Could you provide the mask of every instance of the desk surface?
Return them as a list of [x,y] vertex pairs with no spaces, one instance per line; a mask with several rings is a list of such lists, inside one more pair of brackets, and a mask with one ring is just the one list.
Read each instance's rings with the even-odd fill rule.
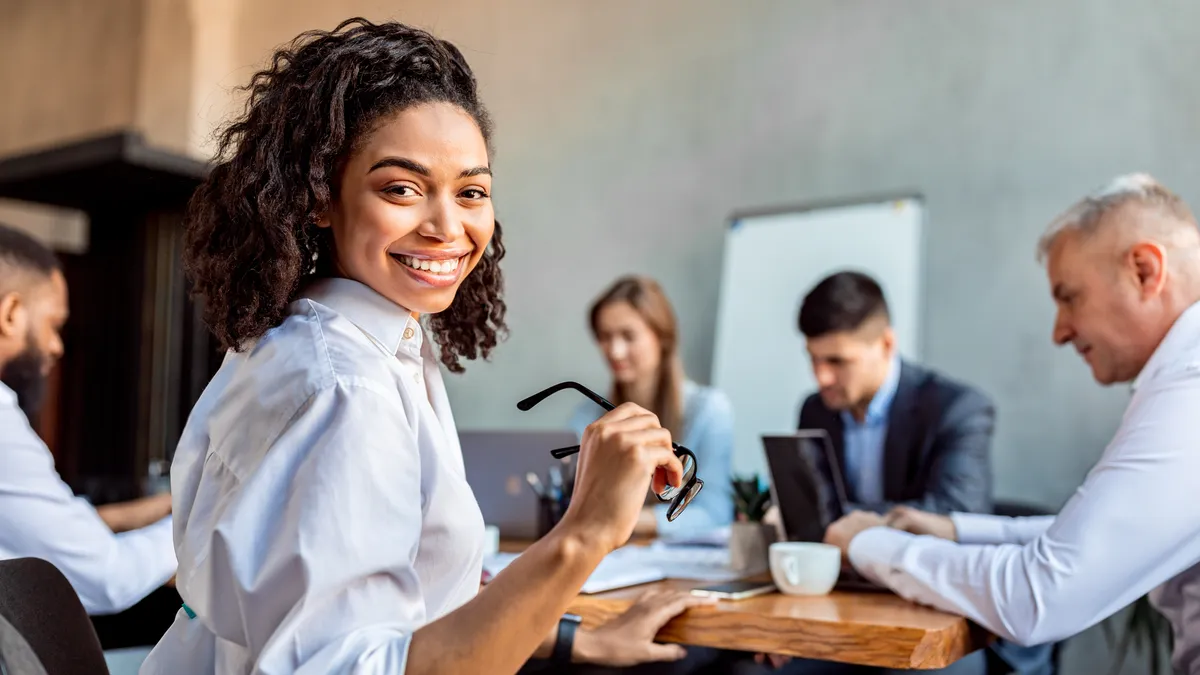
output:
[[[916,605],[889,593],[856,593],[834,592],[826,596],[796,597],[774,593],[738,601],[721,601],[717,605],[690,609],[666,625],[658,636],[659,641],[755,652],[764,652],[849,663],[897,668],[928,669],[944,667],[986,645],[987,635],[964,618]],[[653,588],[692,589],[706,584],[695,581],[670,580],[597,594],[579,596],[569,610],[583,617],[585,626],[598,625],[623,612],[644,591]],[[516,551],[524,549],[521,542],[504,542],[503,550]]]

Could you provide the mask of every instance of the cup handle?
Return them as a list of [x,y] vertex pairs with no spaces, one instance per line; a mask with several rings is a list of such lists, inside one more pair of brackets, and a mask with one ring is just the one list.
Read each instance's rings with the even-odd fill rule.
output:
[[784,575],[789,584],[795,585],[800,582],[800,573],[798,562],[794,557],[786,556],[782,559]]

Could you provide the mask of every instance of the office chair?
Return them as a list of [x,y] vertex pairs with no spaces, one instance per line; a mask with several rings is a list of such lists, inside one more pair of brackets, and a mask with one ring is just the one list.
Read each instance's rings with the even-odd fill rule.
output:
[[27,642],[13,626],[0,615],[0,675],[47,675],[39,660]]
[[[98,639],[87,614],[73,588],[59,570],[47,561],[35,558],[19,558],[0,561],[0,616],[17,631],[40,661],[46,675],[108,675],[109,671]],[[22,671],[12,670],[13,664],[5,663],[14,675],[24,675]]]

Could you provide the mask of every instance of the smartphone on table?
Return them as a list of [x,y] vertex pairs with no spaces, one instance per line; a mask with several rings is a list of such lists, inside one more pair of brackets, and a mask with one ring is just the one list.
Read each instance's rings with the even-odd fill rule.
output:
[[769,581],[752,581],[740,580],[693,589],[692,594],[697,596],[733,600],[739,600],[776,591],[776,585]]

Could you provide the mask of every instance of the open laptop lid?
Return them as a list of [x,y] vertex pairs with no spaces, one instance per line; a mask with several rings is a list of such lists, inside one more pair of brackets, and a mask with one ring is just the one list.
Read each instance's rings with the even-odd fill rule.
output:
[[[825,528],[848,510],[845,486],[833,454],[832,441],[824,429],[803,429],[791,434],[763,435],[762,440],[771,477],[770,486],[773,501],[778,507],[783,526],[788,539],[796,541],[822,541]],[[829,465],[834,485],[828,485],[820,476],[819,467]]]
[[535,472],[543,483],[548,483],[547,469],[555,465],[565,472],[574,469],[550,456],[550,450],[577,443],[579,438],[570,430],[459,430],[459,437],[466,477],[486,523],[498,526],[502,537],[532,539],[538,536],[538,501],[533,490],[527,483],[525,477],[528,472]]

